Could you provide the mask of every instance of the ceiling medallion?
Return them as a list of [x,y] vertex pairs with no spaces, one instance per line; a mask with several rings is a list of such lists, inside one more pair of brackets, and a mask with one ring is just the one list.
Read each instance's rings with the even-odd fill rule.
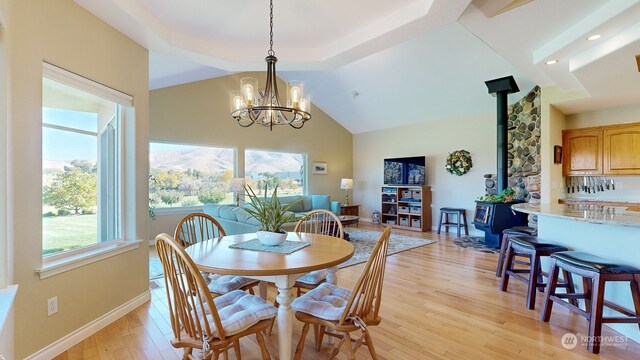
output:
[[273,47],[273,0],[270,0],[270,48],[265,59],[267,63],[267,76],[265,89],[258,91],[258,79],[249,77],[242,77],[240,83],[240,90],[234,90],[230,92],[230,100],[231,116],[243,127],[249,127],[255,123],[260,124],[272,130],[274,125],[283,125],[287,124],[296,129],[302,128],[306,121],[311,120],[310,108],[311,104],[309,97],[304,97],[304,87],[301,81],[287,81],[287,99],[286,106],[281,105],[279,98],[275,65],[277,61]]

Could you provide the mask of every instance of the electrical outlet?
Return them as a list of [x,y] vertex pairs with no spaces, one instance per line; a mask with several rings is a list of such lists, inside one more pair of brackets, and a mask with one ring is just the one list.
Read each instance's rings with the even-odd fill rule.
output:
[[47,315],[50,316],[58,312],[58,301],[57,296],[54,297],[47,300]]

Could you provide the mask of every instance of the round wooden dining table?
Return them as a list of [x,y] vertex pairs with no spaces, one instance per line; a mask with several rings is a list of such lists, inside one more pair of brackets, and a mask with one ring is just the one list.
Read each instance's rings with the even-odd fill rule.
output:
[[[354,246],[343,239],[319,234],[289,232],[286,240],[310,242],[310,245],[290,254],[286,254],[230,248],[230,245],[251,240],[257,238],[255,233],[232,235],[207,240],[187,247],[186,251],[200,270],[216,274],[237,275],[274,283],[278,289],[277,300],[279,304],[277,319],[278,325],[279,359],[288,360],[292,358],[293,312],[290,306],[294,298],[292,288],[298,278],[310,271],[324,269],[328,270],[327,282],[336,284],[336,275],[337,265],[351,258],[354,253]],[[260,297],[266,298],[266,286],[260,286]]]

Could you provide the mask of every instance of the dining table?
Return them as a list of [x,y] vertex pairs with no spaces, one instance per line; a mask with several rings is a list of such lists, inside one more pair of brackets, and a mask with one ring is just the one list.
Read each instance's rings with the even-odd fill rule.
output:
[[266,300],[266,289],[265,282],[274,283],[278,290],[277,299],[279,304],[277,317],[278,331],[278,348],[280,360],[288,360],[292,358],[293,316],[291,304],[294,298],[293,287],[297,279],[310,271],[327,269],[328,273],[326,281],[335,285],[337,281],[336,273],[338,265],[352,257],[354,253],[354,248],[352,244],[340,238],[320,234],[288,232],[287,241],[307,242],[311,244],[289,254],[233,248],[229,246],[251,241],[257,238],[255,233],[231,235],[206,240],[187,247],[186,251],[200,270],[206,272],[225,275],[237,275],[260,280],[259,295]]

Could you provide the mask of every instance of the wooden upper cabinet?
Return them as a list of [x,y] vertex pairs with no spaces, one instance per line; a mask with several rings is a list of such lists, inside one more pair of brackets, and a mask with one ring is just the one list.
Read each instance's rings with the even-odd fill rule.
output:
[[610,174],[626,175],[633,174],[640,174],[640,123],[633,123],[604,128],[604,174]]
[[563,175],[567,176],[574,175],[599,175],[603,174],[603,131],[600,129],[573,129],[573,130],[563,130]]

